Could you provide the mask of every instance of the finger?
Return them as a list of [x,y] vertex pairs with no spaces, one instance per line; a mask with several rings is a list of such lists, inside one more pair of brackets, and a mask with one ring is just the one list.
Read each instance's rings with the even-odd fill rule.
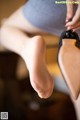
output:
[[73,31],[76,30],[80,29],[80,22],[77,24],[75,24],[77,25],[72,27]]
[[66,3],[67,1],[66,6],[67,4],[67,9],[66,22],[68,22],[73,16],[73,4],[69,3],[70,2],[73,0],[67,0]]
[[73,29],[73,32],[75,32],[75,31],[80,29],[80,27],[76,27],[78,28]]
[[67,30],[74,29],[80,27],[80,22],[78,22],[78,23],[72,26],[71,25],[67,27]]

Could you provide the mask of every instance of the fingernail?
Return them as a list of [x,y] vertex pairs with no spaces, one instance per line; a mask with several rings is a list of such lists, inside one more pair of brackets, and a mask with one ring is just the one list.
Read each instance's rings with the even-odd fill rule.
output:
[[66,19],[66,23],[67,22],[70,20]]
[[70,30],[71,28],[72,27],[67,27],[67,30]]
[[71,30],[74,32],[77,30],[75,29]]

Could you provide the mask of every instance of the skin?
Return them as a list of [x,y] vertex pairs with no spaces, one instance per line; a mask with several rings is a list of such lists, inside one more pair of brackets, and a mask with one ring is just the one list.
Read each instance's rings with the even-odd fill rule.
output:
[[[73,29],[71,30],[75,31],[79,29],[80,29],[80,0],[65,0],[68,2],[75,1],[73,2],[78,1],[79,3],[77,7],[77,9],[75,15],[73,11],[74,9],[74,4],[67,4],[67,11],[66,20],[66,24],[67,30]],[[70,19],[71,19],[73,20],[69,22]]]
[[[46,49],[44,40],[42,36],[42,34],[46,34],[46,33],[30,24],[27,19],[25,19],[22,13],[22,7],[16,11],[5,21],[4,22],[0,29],[0,43],[8,49],[16,53],[21,56],[26,64],[27,69],[28,67],[29,72],[31,85],[41,98],[46,98],[50,97],[53,91],[54,86],[53,79],[49,73],[46,67],[45,57]],[[67,29],[73,28],[73,30],[80,28],[80,5],[79,5],[75,15],[73,17],[73,6],[71,5],[67,5],[67,12],[66,25]],[[71,22],[69,22],[67,21],[71,18],[73,18]],[[32,37],[28,36],[31,35],[34,34],[34,36]]]
[[[19,9],[10,16],[3,24],[0,30],[0,40],[1,44],[10,50],[16,53],[21,56],[25,63],[27,68],[28,68],[29,73],[30,77],[30,82],[35,91],[38,93],[39,97],[43,98],[47,98],[50,97],[53,91],[54,83],[53,84],[53,79],[48,71],[46,67],[45,57],[46,49],[45,43],[43,37],[41,35],[47,33],[45,33],[39,29],[30,24],[24,17],[22,13],[22,7]],[[33,37],[31,37],[27,34],[33,34]]]

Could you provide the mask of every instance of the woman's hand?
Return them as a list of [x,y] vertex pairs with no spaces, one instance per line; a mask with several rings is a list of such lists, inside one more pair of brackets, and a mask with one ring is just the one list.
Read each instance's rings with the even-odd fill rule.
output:
[[[66,23],[67,30],[73,29],[72,30],[74,31],[78,29],[80,29],[80,0],[65,0],[68,2],[76,2],[78,3],[77,9],[74,15],[74,11],[73,13],[74,9],[74,5],[76,3],[72,4],[74,3],[70,4],[68,3],[67,6],[67,10]],[[72,19],[72,21],[69,20]]]

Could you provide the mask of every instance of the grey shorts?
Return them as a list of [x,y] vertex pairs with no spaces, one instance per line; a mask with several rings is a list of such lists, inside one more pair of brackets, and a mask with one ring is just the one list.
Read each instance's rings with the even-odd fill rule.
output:
[[[55,1],[60,1],[58,0],[29,0],[23,7],[23,14],[28,21],[33,25],[42,30],[46,32],[60,36],[60,35],[65,28],[65,24],[66,12],[66,4],[56,4]],[[80,29],[78,32],[78,33],[80,37]]]

